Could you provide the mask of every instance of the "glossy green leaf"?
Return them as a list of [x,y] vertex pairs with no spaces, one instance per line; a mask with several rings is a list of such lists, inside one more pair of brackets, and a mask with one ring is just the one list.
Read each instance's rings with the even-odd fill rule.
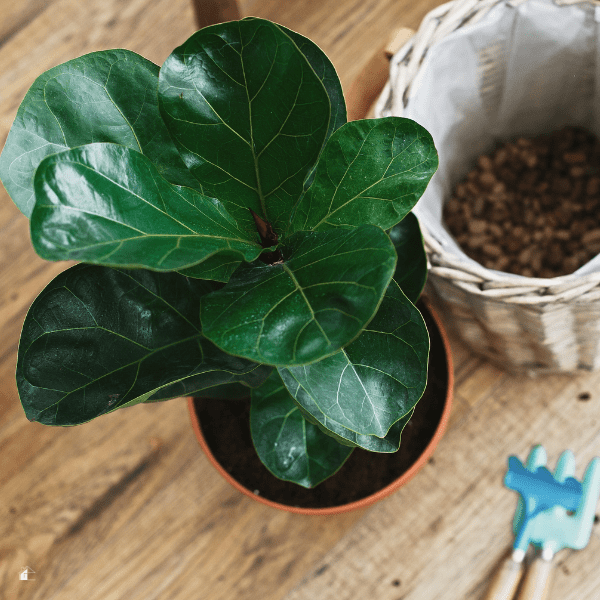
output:
[[347,117],[345,101],[340,81],[334,66],[324,52],[311,40],[294,31],[278,25],[294,42],[307,59],[313,70],[323,84],[329,97],[331,108],[331,112],[329,125],[326,137],[327,140],[332,133],[347,121]]
[[398,117],[389,117],[378,119],[355,121],[343,125],[330,137],[317,164],[313,183],[294,210],[291,231],[306,230],[322,230],[340,227],[352,227],[367,223],[389,229],[403,219],[415,205],[427,186],[438,165],[437,153],[431,136],[425,129],[412,120]]
[[185,269],[179,269],[178,272],[184,276],[201,279],[216,281],[225,283],[229,281],[230,277],[243,261],[241,260],[239,252],[230,252],[222,251],[215,255],[208,258],[201,263]]
[[[341,84],[334,66],[324,53],[314,42],[299,34],[282,26],[278,25],[294,42],[307,59],[316,74],[322,82],[327,92],[329,98],[331,111],[330,119],[325,141],[330,137],[332,133],[347,121],[346,105]],[[304,190],[308,189],[313,182],[316,162],[304,182]]]
[[416,303],[422,293],[427,277],[427,258],[423,243],[422,235],[417,217],[411,212],[399,223],[389,231],[390,238],[396,249],[398,258],[394,279],[411,302]]
[[218,374],[213,381],[202,373],[195,378],[188,378],[164,387],[150,398],[143,401],[145,403],[162,402],[177,397],[190,396],[223,400],[248,399],[253,388],[258,387],[274,368],[262,365],[257,365],[251,376],[246,375],[247,382],[239,383],[234,379],[232,383],[220,383],[224,378]]
[[429,342],[427,329],[420,313],[404,295],[397,284],[392,280],[377,314],[357,339],[336,354],[308,365],[280,369],[280,373],[287,387],[299,403],[327,428],[331,428],[322,418],[329,419],[345,428],[362,435],[385,437],[396,422],[411,411],[421,397],[426,386]]
[[320,428],[305,420],[298,406],[289,393],[275,370],[264,384],[252,392],[251,400],[250,423],[252,439],[260,460],[272,474],[280,479],[293,482],[307,488],[312,488],[338,471],[351,453],[353,448],[341,445],[330,436],[322,432]]
[[293,205],[303,190],[304,181],[316,161],[328,130],[330,119],[330,103],[323,84],[303,54],[289,36],[276,25],[261,19],[249,18],[244,20],[219,24],[200,30],[169,56],[161,69],[159,80],[159,101],[163,117],[184,161],[200,183],[205,194],[219,199],[242,226],[255,227],[249,208],[268,221],[278,232],[286,224]]
[[30,221],[33,246],[41,257],[50,260],[78,260],[95,264],[143,268],[166,271],[190,267],[220,252],[226,252],[228,259],[234,250],[238,259],[255,260],[262,251],[257,233],[242,231],[218,200],[206,197],[189,188],[173,185],[160,176],[153,164],[142,154],[121,145],[100,143],[87,145],[47,157],[40,165],[35,176],[36,204]]
[[258,262],[242,265],[234,274],[226,286],[204,297],[201,304],[202,321],[205,335],[226,352],[271,365],[302,365],[334,353],[355,338],[375,314],[395,269],[396,253],[388,235],[380,228],[366,225],[352,230],[342,229],[323,232],[298,232],[284,241],[280,247],[284,260],[279,264],[268,265]]
[[80,264],[64,272],[54,279],[36,299],[26,317],[19,347],[17,369],[17,384],[22,404],[28,419],[51,425],[76,425],[119,408],[147,401],[164,400],[183,395],[191,395],[220,384],[241,382],[254,387],[263,382],[272,369],[224,353],[203,337],[199,319],[200,296],[215,288],[211,284],[186,278],[175,273],[159,273],[142,270],[122,270]]
[[[414,409],[405,415],[391,427],[386,436],[382,438],[372,435],[363,435],[355,432],[326,417],[319,409],[304,389],[299,388],[296,393],[301,400],[297,404],[305,419],[309,422],[320,428],[322,432],[336,440],[340,444],[352,447],[359,447],[369,451],[383,453],[392,453],[397,451],[400,447],[402,431],[413,415]],[[296,389],[298,385],[291,375],[280,368],[279,372],[281,377],[292,389]],[[311,406],[311,412],[306,410],[305,406]],[[318,415],[318,420],[314,415]]]
[[27,93],[19,108],[0,159],[0,178],[18,208],[29,218],[34,206],[33,179],[36,168],[46,156],[82,145],[97,142],[111,142],[123,145],[143,153],[153,162],[161,174],[171,182],[199,189],[197,181],[193,178],[179,155],[159,114],[157,92],[159,66],[128,50],[117,49],[91,53],[52,68],[38,77]]

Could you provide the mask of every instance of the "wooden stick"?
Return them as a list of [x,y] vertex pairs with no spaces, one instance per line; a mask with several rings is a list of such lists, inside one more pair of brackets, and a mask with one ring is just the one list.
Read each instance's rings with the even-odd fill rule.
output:
[[547,600],[549,596],[549,592],[551,583],[551,574],[553,570],[553,563],[551,557],[550,560],[541,556],[535,559],[528,569],[525,578],[523,586],[518,597],[521,600]]
[[523,572],[523,557],[522,553],[514,553],[504,561],[494,577],[485,597],[484,600],[513,600]]
[[401,28],[395,32],[389,41],[382,47],[375,51],[358,76],[351,85],[346,96],[346,100],[348,115],[348,121],[365,118],[368,114],[370,109],[383,89],[388,78],[390,58],[414,35],[414,30],[407,28]]
[[240,15],[238,5],[236,0],[192,0],[196,23],[198,29],[214,24],[239,19]]

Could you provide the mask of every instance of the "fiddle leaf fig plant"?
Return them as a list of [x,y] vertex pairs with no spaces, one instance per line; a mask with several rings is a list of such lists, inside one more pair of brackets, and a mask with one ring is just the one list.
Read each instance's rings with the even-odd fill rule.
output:
[[42,259],[79,261],[54,279],[34,302],[25,319],[18,352],[17,383],[26,417],[47,425],[75,426],[123,407],[193,395],[222,400],[251,396],[250,429],[259,458],[275,476],[311,488],[337,471],[355,447],[393,453],[426,385],[429,343],[427,330],[415,303],[423,289],[427,266],[418,222],[411,212],[437,167],[437,155],[430,133],[412,120],[394,117],[348,122],[341,87],[333,65],[312,41],[275,23],[253,17],[201,29],[169,56],[161,68],[127,49],[94,52],[48,70],[35,81],[22,102],[0,158],[0,178],[18,208],[29,218],[32,244]]

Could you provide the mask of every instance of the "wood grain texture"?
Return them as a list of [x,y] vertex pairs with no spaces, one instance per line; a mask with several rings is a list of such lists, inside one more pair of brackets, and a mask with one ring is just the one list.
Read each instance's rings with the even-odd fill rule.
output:
[[[507,555],[515,496],[501,485],[508,454],[526,455],[531,445],[543,441],[553,462],[566,446],[575,451],[581,471],[594,454],[600,454],[600,375],[514,380],[452,340],[456,380],[455,406],[447,434],[427,467],[400,492],[365,512],[324,518],[305,517],[274,511],[240,495],[221,479],[201,453],[194,438],[184,400],[124,409],[77,428],[50,428],[26,421],[19,403],[14,376],[20,328],[29,305],[46,284],[69,264],[44,262],[34,254],[29,240],[28,223],[0,188],[0,576],[0,600],[159,600],[275,600],[375,598],[383,600],[482,599],[490,576]],[[0,0],[0,144],[4,141],[19,104],[35,77],[46,69],[87,52],[114,47],[130,48],[159,64],[195,30],[190,0],[65,0],[13,2]],[[417,28],[423,16],[440,1],[380,0],[248,0],[239,2],[242,14],[269,18],[311,37],[330,55],[346,89],[397,26]],[[582,552],[564,551],[558,555],[551,597],[573,600],[600,599],[600,536],[596,525],[588,548]],[[35,571],[35,580],[19,581],[19,571],[27,565]],[[582,391],[592,394],[588,402],[577,400]]]
[[[523,572],[523,562],[515,562],[510,555],[506,560],[497,570],[493,577],[486,591],[486,595],[484,600],[515,600],[515,593],[519,585]],[[528,574],[531,572],[528,568]]]

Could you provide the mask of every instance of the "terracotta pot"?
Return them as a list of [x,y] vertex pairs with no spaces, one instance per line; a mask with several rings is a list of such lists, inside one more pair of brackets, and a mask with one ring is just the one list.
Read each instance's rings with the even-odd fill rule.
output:
[[294,513],[309,515],[327,515],[343,513],[364,508],[390,495],[411,480],[430,458],[444,433],[448,422],[452,404],[453,392],[453,367],[449,342],[445,331],[438,316],[428,302],[424,301],[426,308],[430,313],[438,328],[444,347],[448,376],[445,403],[439,422],[432,438],[423,452],[408,470],[390,484],[376,492],[357,501],[342,505],[323,508],[307,508],[291,506],[272,501],[254,493],[235,480],[217,461],[207,443],[202,431],[194,406],[194,398],[188,398],[188,406],[194,431],[200,445],[213,465],[228,482],[241,492],[257,501],[269,506]]

